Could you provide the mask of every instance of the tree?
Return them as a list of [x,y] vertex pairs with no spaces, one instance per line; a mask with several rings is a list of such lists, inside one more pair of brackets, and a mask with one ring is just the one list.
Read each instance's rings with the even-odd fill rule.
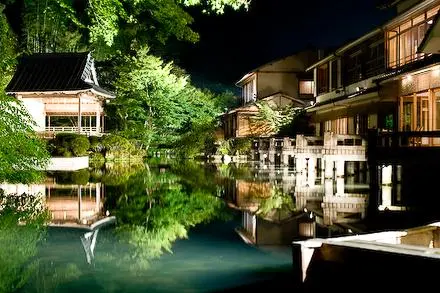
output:
[[12,75],[15,64],[15,39],[9,28],[8,23],[0,8],[0,50],[5,53],[0,55],[0,69],[3,73],[0,77],[0,181],[30,181],[39,179],[41,174],[35,170],[40,170],[44,168],[48,161],[49,156],[44,142],[37,137],[32,127],[34,122],[20,102],[14,98],[5,95],[4,90]]
[[117,69],[118,77],[115,83],[117,90],[117,98],[114,102],[115,115],[118,119],[118,123],[121,134],[139,141],[146,148],[150,147],[153,141],[155,146],[165,146],[172,147],[182,135],[194,129],[199,125],[208,125],[212,123],[219,111],[215,105],[215,95],[208,92],[199,90],[190,85],[188,77],[180,74],[172,63],[166,63],[159,58],[149,54],[149,49],[145,47],[137,50],[136,56],[125,56]]
[[252,119],[255,124],[257,129],[261,132],[267,135],[276,134],[285,126],[291,124],[295,117],[300,113],[302,109],[289,106],[283,107],[275,107],[264,101],[260,101],[255,104],[258,108],[258,112],[256,116]]
[[25,52],[39,53],[60,52],[71,52],[84,50],[85,47],[82,43],[82,37],[80,29],[85,28],[76,15],[76,12],[72,6],[72,2],[68,0],[24,0],[24,6],[22,35],[23,39],[22,41]]

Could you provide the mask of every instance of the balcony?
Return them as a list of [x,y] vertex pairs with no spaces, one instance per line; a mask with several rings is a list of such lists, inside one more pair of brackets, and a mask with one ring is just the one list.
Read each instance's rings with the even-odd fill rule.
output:
[[58,133],[78,133],[90,136],[90,135],[101,136],[103,133],[104,129],[101,127],[81,127],[80,132],[78,127],[74,126],[53,126],[49,127],[45,127],[45,131],[44,131],[43,135],[45,138],[49,138],[53,137]]

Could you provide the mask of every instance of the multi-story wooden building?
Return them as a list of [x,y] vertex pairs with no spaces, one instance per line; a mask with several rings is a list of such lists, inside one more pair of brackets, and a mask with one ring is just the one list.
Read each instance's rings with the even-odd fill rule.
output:
[[224,114],[223,119],[225,138],[238,137],[263,136],[269,136],[273,134],[254,122],[253,119],[258,112],[258,108],[254,103],[258,101],[265,101],[272,107],[279,107],[290,106],[303,107],[310,106],[314,99],[313,94],[313,76],[309,73],[305,73],[306,67],[317,60],[317,51],[304,51],[297,54],[265,64],[253,70],[242,77],[236,84],[241,90],[241,100],[242,106],[231,110]]

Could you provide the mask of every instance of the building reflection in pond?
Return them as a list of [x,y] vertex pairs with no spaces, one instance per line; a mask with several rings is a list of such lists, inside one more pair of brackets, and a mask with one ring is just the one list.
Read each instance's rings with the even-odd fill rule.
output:
[[47,208],[51,216],[51,225],[55,226],[87,228],[106,216],[103,210],[104,187],[102,183],[70,184],[58,184],[56,178],[47,178],[45,182],[41,184],[33,184],[29,185],[19,184],[1,184],[0,188],[9,194],[39,194],[43,197]]
[[295,174],[289,168],[276,168],[273,166],[257,165],[252,171],[251,178],[242,179],[228,178],[225,191],[225,198],[229,206],[242,211],[242,221],[241,226],[237,230],[242,239],[251,244],[263,245],[288,244],[293,240],[292,235],[296,234],[296,222],[293,221],[296,215],[293,200],[293,193],[295,182]]

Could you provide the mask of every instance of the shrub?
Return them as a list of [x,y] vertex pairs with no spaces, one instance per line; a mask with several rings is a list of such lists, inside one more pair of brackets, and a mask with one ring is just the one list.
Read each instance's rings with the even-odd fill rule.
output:
[[89,181],[90,175],[89,171],[87,169],[83,169],[73,172],[71,175],[71,179],[74,185],[75,184],[82,185],[86,185]]
[[79,134],[71,133],[59,133],[53,140],[49,141],[49,145],[48,148],[54,156],[55,155],[67,157],[76,156],[81,156],[86,155],[88,150],[90,146],[89,140],[84,136]]
[[103,136],[102,143],[105,151],[106,157],[110,154],[110,156],[118,157],[129,156],[135,151],[135,147],[134,146],[129,140],[124,137],[117,135],[111,134],[104,137]]
[[90,149],[94,152],[102,152],[104,149],[104,147],[102,143],[102,137],[95,136],[91,136],[89,137],[90,145]]
[[94,152],[89,155],[89,162],[91,167],[96,168],[100,168],[104,165],[105,161],[104,155],[98,152]]
[[72,152],[75,156],[82,156],[87,155],[87,151],[90,147],[90,143],[87,137],[86,137],[82,135],[77,135],[70,143],[70,148]]

